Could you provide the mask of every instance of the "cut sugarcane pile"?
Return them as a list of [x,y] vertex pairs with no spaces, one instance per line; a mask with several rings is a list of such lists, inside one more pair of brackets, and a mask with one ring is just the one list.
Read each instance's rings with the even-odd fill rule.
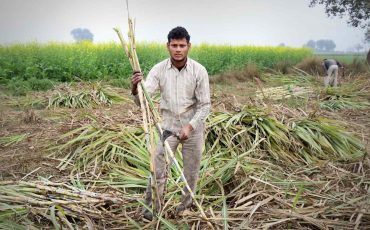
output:
[[22,220],[22,218],[14,222],[19,222],[27,226],[31,229],[39,229],[35,226],[39,226],[46,222],[50,222],[56,230],[62,227],[73,229],[77,226],[85,227],[90,229],[94,226],[103,226],[107,227],[119,224],[125,225],[126,220],[125,216],[129,214],[128,212],[122,212],[122,207],[128,206],[136,200],[134,196],[128,197],[116,192],[104,193],[97,193],[84,190],[65,183],[55,183],[47,181],[29,182],[0,182],[0,228],[5,229],[14,229],[16,225],[12,225],[12,221],[6,219],[14,217],[17,220],[18,217],[35,216],[33,223]]
[[[267,112],[258,107],[245,107],[240,113],[212,113],[207,122],[207,137],[201,165],[197,196],[210,222],[215,228],[288,229],[360,229],[370,225],[369,196],[370,171],[368,162],[360,159],[365,155],[364,148],[360,141],[333,123],[324,119],[303,118],[290,109],[278,108],[291,113],[288,119],[276,119],[273,111]],[[195,206],[187,216],[174,218],[173,213],[180,201],[181,189],[178,184],[180,176],[178,170],[170,169],[164,208],[158,219],[150,223],[143,223],[140,213],[149,170],[150,159],[145,143],[145,135],[142,129],[128,126],[89,124],[74,130],[62,137],[65,143],[56,147],[54,157],[60,159],[59,169],[70,173],[61,183],[39,182],[0,183],[0,228],[9,229],[73,228],[120,229],[154,228],[158,225],[166,229],[174,229],[195,228],[206,229],[208,225]],[[181,163],[181,156],[177,155],[177,159]]]
[[268,98],[271,99],[276,100],[280,100],[285,98],[289,98],[293,96],[307,95],[308,94],[313,92],[313,90],[312,89],[308,87],[304,87],[296,86],[290,88],[286,86],[278,86],[280,87],[275,87],[263,88],[256,91],[256,97],[260,99]]
[[90,83],[84,86],[81,85],[79,88],[83,88],[85,90],[79,90],[77,91],[66,85],[55,90],[51,96],[48,101],[48,108],[64,107],[71,108],[90,108],[103,105],[110,105],[113,103],[121,102],[127,100],[119,95],[111,92],[113,91],[107,86],[103,86],[99,81],[95,83]]

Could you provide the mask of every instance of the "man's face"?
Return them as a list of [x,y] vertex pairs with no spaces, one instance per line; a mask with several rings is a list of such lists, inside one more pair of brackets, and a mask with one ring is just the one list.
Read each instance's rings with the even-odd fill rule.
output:
[[167,43],[167,47],[169,52],[172,59],[176,61],[181,61],[185,60],[188,54],[188,52],[191,46],[191,44],[190,42],[188,43],[185,37],[181,39],[171,39],[169,43]]

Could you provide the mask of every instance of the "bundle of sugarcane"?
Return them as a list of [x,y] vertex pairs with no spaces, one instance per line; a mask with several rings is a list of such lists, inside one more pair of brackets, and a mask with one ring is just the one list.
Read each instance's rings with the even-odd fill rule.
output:
[[[237,159],[242,154],[249,151],[249,157],[256,157],[270,161],[283,162],[290,165],[304,165],[323,160],[340,160],[357,159],[364,154],[364,146],[361,141],[345,131],[333,121],[321,119],[301,118],[298,113],[295,117],[281,121],[277,119],[266,110],[256,107],[249,106],[244,108],[241,112],[235,114],[216,112],[210,114],[206,124],[207,135],[205,149],[208,154],[215,156],[220,152],[224,152]],[[119,185],[128,190],[141,189],[145,187],[145,176],[148,172],[149,163],[148,152],[145,145],[144,130],[128,126],[124,127],[115,125],[110,126],[95,124],[88,124],[66,134],[62,138],[70,140],[58,147],[58,151],[64,154],[58,169],[66,170],[72,169],[72,174],[77,173],[92,182],[102,184],[98,179],[108,177],[114,181],[122,175],[129,175],[137,179],[124,181],[120,180]],[[170,180],[179,176],[179,171],[174,178],[170,175]],[[175,158],[181,160],[180,155]],[[160,139],[156,135],[154,139]],[[260,145],[253,147],[255,143]]]
[[[9,223],[12,218],[17,217],[15,222],[26,225],[32,225],[37,228],[41,227],[45,221],[53,223],[55,229],[64,229],[62,228],[75,229],[84,225],[90,229],[96,229],[94,227],[105,228],[119,224],[128,226],[127,221],[121,218],[129,213],[136,213],[131,208],[127,208],[131,203],[136,203],[137,197],[133,196],[124,196],[120,193],[99,193],[88,191],[74,187],[65,183],[56,183],[48,181],[26,182],[21,181],[17,182],[5,181],[0,183],[0,214],[0,226],[4,227],[4,224]],[[32,221],[27,221],[26,216],[40,216]]]
[[320,102],[320,108],[333,111],[339,110],[350,109],[365,109],[369,107],[370,107],[370,103],[366,101],[362,101],[356,100],[349,98],[332,96]]
[[250,154],[253,156],[266,157],[271,157],[276,160],[294,164],[303,163],[307,164],[319,160],[324,160],[334,159],[338,160],[357,159],[365,153],[364,145],[359,140],[348,133],[334,122],[326,119],[316,119],[295,117],[290,119],[283,123],[272,116],[266,111],[262,109],[254,107],[244,107],[241,112],[235,114],[221,113],[211,113],[207,125],[207,137],[206,148],[212,151],[216,148],[227,150],[235,149],[236,153],[242,154],[253,146],[253,142],[261,140],[261,143],[255,152]]
[[369,89],[361,80],[356,80],[348,84],[344,85],[340,87],[332,87],[326,88],[321,97],[320,98],[320,108],[333,111],[339,110],[350,109],[367,109],[370,105],[366,97],[369,95]]
[[269,98],[275,100],[279,100],[292,97],[293,96],[298,96],[311,93],[313,92],[313,90],[307,87],[303,87],[295,86],[296,87],[278,86],[280,87],[260,88],[256,93],[256,97],[260,99]]
[[[154,143],[153,132],[151,129],[151,123],[153,122],[160,136],[162,136],[163,132],[161,127],[159,123],[160,117],[155,108],[150,96],[146,91],[144,86],[141,81],[138,86],[138,94],[142,113],[143,121],[143,128],[146,135],[146,143],[148,151],[151,155],[151,164],[150,164],[152,191],[152,206],[153,210],[160,209],[162,207],[155,207],[159,202],[155,201],[161,198],[156,196],[157,192],[154,170],[155,169],[154,160],[154,155],[155,147]],[[128,42],[126,42],[118,28],[114,28],[120,40],[122,46],[128,58],[132,68],[134,72],[141,72],[137,54],[136,51],[135,36],[134,23],[132,19],[128,16],[128,23],[129,27],[128,36]],[[184,182],[185,186],[193,200],[199,210],[202,217],[207,220],[207,216],[205,214],[203,209],[196,199],[194,194],[187,181],[178,162],[175,157],[167,141],[164,141],[164,145],[166,152],[169,156],[174,164],[176,168],[180,173],[182,181]],[[213,228],[210,222],[207,223]]]
[[66,86],[65,87],[55,91],[53,96],[50,97],[48,101],[48,108],[64,107],[71,108],[90,108],[101,105],[110,105],[115,102],[121,102],[127,100],[119,95],[111,92],[113,91],[107,87],[103,87],[101,83],[97,82],[95,83],[91,83],[87,86],[81,86],[88,89],[81,91],[72,90],[70,87]]

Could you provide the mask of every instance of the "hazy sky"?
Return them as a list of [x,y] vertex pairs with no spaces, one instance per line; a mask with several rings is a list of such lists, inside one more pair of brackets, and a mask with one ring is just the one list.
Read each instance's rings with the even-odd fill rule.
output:
[[[274,46],[284,42],[287,46],[300,47],[310,39],[333,39],[337,45],[336,50],[346,50],[361,42],[365,31],[347,26],[345,19],[335,18],[328,18],[324,12],[324,8],[320,6],[309,8],[309,0],[187,0],[181,1],[159,0],[129,0],[130,15],[136,19],[136,35],[138,40],[166,42],[166,37],[169,30],[178,25],[184,26],[190,33],[192,43],[198,44],[204,42],[215,44],[270,45]],[[118,26],[125,32],[127,28],[127,16],[125,0],[0,0],[0,44],[6,44],[16,42],[36,41],[40,42],[55,41],[73,41],[70,31],[76,27],[87,28],[94,34],[94,42],[101,42],[118,41],[117,37],[112,28]]]

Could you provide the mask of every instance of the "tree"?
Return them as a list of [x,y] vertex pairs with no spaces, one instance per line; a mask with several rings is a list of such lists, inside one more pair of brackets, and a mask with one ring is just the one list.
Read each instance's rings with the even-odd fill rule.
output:
[[370,43],[370,30],[369,28],[365,34],[365,41],[368,43]]
[[335,42],[332,40],[326,40],[326,44],[325,49],[327,52],[330,52],[335,50],[336,46]]
[[305,47],[312,48],[310,49],[316,50],[316,42],[314,40],[310,40],[303,46]]
[[323,40],[318,40],[316,43],[316,51],[320,51],[320,52],[324,51],[325,43],[325,41]]
[[285,43],[281,43],[277,46],[281,47],[285,47],[286,46]]
[[337,16],[342,17],[348,13],[349,18],[347,23],[355,27],[360,27],[364,28],[370,26],[370,5],[369,1],[365,0],[311,0],[310,7],[312,7],[318,4],[325,6],[325,11],[328,16]]
[[356,27],[360,27],[365,29],[365,40],[370,43],[370,0],[310,0],[309,6],[312,7],[316,6],[318,4],[325,6],[325,11],[328,16],[337,16],[342,17],[348,13],[349,18],[347,22],[350,25]]
[[355,45],[354,49],[355,48],[357,52],[358,53],[365,47],[363,45],[359,43],[360,44]]
[[75,28],[70,32],[73,37],[76,41],[76,42],[87,41],[91,41],[92,43],[94,35],[88,29],[84,28]]
[[321,39],[316,41],[316,50],[322,52],[330,52],[334,51],[334,50],[336,46],[336,45],[333,40],[329,40]]

